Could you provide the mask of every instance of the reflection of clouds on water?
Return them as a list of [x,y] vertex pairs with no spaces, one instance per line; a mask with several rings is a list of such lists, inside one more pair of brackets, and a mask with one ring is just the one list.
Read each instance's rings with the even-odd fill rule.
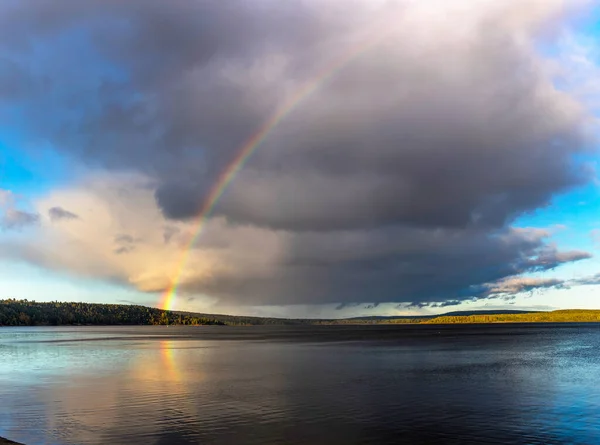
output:
[[[75,437],[82,441],[89,440],[101,429],[105,417],[96,407],[113,406],[118,402],[118,390],[112,382],[114,372],[124,368],[135,354],[134,350],[128,351],[100,341],[81,341],[86,337],[91,340],[97,338],[100,334],[75,328],[59,329],[10,329],[2,338],[2,359],[0,363],[0,380],[2,384],[2,403],[0,407],[0,434],[19,440],[30,445],[52,443],[65,443]],[[11,392],[5,391],[7,385],[11,388]]]
[[[340,329],[323,329],[318,331],[325,340],[316,343],[314,330],[285,330],[220,328],[216,331],[195,328],[165,329],[161,327],[130,329],[130,338],[90,341],[11,344],[5,337],[0,339],[0,354],[14,347],[10,376],[6,365],[0,366],[0,435],[31,445],[94,445],[117,444],[140,445],[178,445],[203,443],[286,444],[297,445],[311,444],[396,443],[401,436],[406,443],[447,444],[447,437],[468,437],[472,443],[522,443],[525,436],[532,443],[600,443],[600,424],[595,414],[600,410],[600,391],[595,378],[600,356],[594,352],[600,333],[596,327],[559,328],[504,326],[486,328],[465,326],[448,328],[398,327],[381,329],[351,328],[362,340],[350,341]],[[61,363],[75,366],[62,375]],[[13,371],[21,366],[25,370],[23,379]],[[215,331],[223,340],[208,340]],[[238,341],[225,340],[235,333]],[[38,370],[48,365],[47,373]],[[52,333],[39,333],[41,338]]]
[[[86,335],[79,330],[74,329],[56,333],[42,328],[12,328],[0,337],[0,349],[2,360],[0,360],[0,379],[6,382],[14,381],[21,384],[27,382],[34,384],[46,378],[63,378],[68,381],[80,374],[93,369],[97,375],[111,371],[116,366],[124,366],[131,358],[131,352],[118,347],[106,347],[106,343],[82,341],[99,338],[103,334],[91,333]],[[14,373],[17,368],[19,373]]]
[[[0,408],[0,435],[18,439],[30,445],[50,443],[79,444],[103,443],[101,438],[109,436],[126,437],[158,436],[165,426],[161,424],[174,416],[168,413],[175,407],[178,415],[186,417],[194,415],[190,402],[185,400],[187,395],[186,385],[200,382],[201,368],[197,363],[192,367],[194,373],[181,373],[179,362],[191,354],[179,354],[181,347],[193,354],[194,349],[206,355],[210,354],[210,349],[195,349],[196,342],[153,339],[129,341],[122,340],[86,341],[73,337],[71,342],[48,342],[46,336],[58,341],[66,338],[63,334],[53,337],[52,332],[20,333],[15,330],[11,339],[3,337],[0,351],[2,355],[0,366],[2,401]],[[13,382],[14,392],[5,391],[5,382]]]

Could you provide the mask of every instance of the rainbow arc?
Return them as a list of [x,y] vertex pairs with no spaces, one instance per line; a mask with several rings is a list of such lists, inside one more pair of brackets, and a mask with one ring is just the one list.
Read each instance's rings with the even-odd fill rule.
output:
[[191,249],[203,231],[210,217],[215,206],[225,191],[251,156],[277,126],[304,101],[308,98],[340,71],[383,40],[387,36],[386,26],[375,27],[374,35],[367,39],[363,40],[362,44],[354,48],[337,58],[323,69],[279,107],[263,125],[242,145],[237,154],[220,175],[211,190],[194,222],[192,233],[182,253],[169,286],[162,295],[160,307],[166,310],[171,310],[177,294],[185,268],[188,262]]

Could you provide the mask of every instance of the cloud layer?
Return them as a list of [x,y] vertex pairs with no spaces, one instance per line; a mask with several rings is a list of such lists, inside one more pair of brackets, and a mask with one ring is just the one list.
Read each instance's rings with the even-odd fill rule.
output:
[[[224,0],[219,2],[93,1],[82,3],[58,0],[54,2],[9,3],[0,16],[0,112],[18,104],[20,112],[8,116],[32,140],[48,140],[65,155],[105,173],[66,190],[54,192],[38,203],[40,213],[59,223],[40,245],[10,245],[10,254],[77,273],[130,283],[145,291],[161,291],[168,286],[181,251],[194,229],[191,222],[219,177],[249,138],[302,88],[330,75],[274,128],[222,197],[183,274],[182,291],[248,304],[452,301],[556,285],[548,281],[532,282],[518,276],[590,257],[586,252],[562,252],[548,242],[548,232],[510,227],[516,217],[547,204],[553,195],[591,180],[593,171],[573,159],[589,150],[588,115],[574,97],[554,86],[548,65],[535,49],[561,27],[574,1],[445,1],[263,2]],[[66,257],[49,261],[51,243],[62,243]],[[334,73],[327,69],[346,57],[350,62]],[[77,265],[67,258],[77,251]]]

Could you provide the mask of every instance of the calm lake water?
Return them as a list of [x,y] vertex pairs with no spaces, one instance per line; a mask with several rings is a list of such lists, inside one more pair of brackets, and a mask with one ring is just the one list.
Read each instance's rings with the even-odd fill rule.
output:
[[600,444],[600,324],[593,324],[554,325],[311,327],[297,328],[263,327],[0,328],[0,435],[30,445],[90,445],[125,444],[129,445],[228,444],[393,444],[397,443],[558,444]]

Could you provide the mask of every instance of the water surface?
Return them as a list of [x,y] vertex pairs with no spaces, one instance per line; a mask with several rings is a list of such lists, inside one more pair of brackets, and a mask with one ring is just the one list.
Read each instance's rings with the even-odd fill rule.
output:
[[143,445],[214,444],[384,444],[388,443],[571,444],[600,444],[600,324],[510,325],[471,326],[257,327],[237,328],[228,327],[0,328],[0,435],[30,445],[96,445],[113,444]]

